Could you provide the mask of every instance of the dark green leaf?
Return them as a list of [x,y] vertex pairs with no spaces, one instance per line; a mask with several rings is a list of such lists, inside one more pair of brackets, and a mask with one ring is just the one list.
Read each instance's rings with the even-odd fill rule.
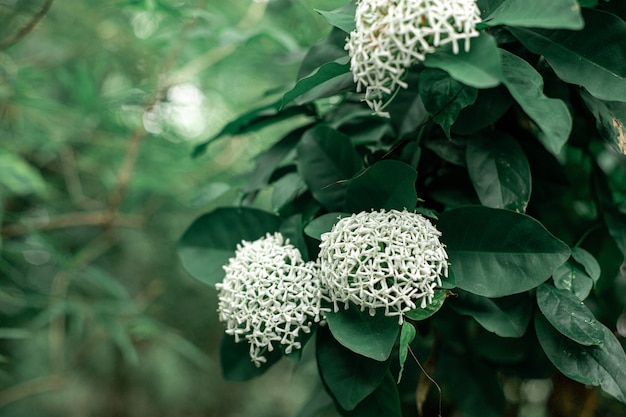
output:
[[321,240],[321,235],[330,231],[334,225],[338,220],[342,218],[351,216],[351,213],[338,213],[328,213],[321,216],[312,220],[304,229],[305,234],[315,239]]
[[297,172],[290,172],[279,179],[273,184],[272,203],[272,208],[276,211],[280,210],[285,205],[291,202],[306,191],[307,187],[302,178]]
[[593,171],[592,179],[599,207],[610,235],[614,240],[626,259],[626,213],[619,210],[613,199],[606,176],[602,170],[595,164]]
[[493,124],[505,114],[510,107],[513,101],[507,90],[503,85],[499,87],[478,91],[478,96],[474,104],[463,109],[459,114],[456,121],[452,127],[452,133],[467,135],[476,133],[484,128]]
[[178,244],[178,254],[186,270],[195,278],[210,285],[220,282],[224,275],[222,266],[228,263],[229,258],[233,257],[236,247],[242,240],[253,241],[268,233],[277,231],[280,225],[280,219],[275,215],[256,209],[240,207],[242,208],[219,208],[196,219],[184,233]]
[[378,387],[386,374],[389,366],[387,361],[376,361],[355,353],[343,346],[334,339],[328,330],[320,328],[317,335],[317,361],[322,379],[332,395],[340,406],[346,410],[352,410]]
[[398,319],[395,317],[389,317],[380,312],[374,316],[370,316],[368,311],[361,312],[356,306],[351,305],[349,309],[331,313],[326,313],[326,318],[330,329],[335,339],[344,346],[356,353],[378,361],[386,361],[389,357],[396,341],[399,331]]
[[409,322],[405,321],[402,326],[400,334],[399,349],[399,360],[400,368],[397,383],[400,383],[404,369],[404,365],[407,359],[409,346],[415,337],[416,333],[415,327]]
[[308,259],[308,250],[302,231],[302,214],[298,213],[291,216],[284,221],[281,225],[279,229],[280,233],[294,246],[299,249],[304,259]]
[[392,160],[382,160],[371,166],[348,182],[346,193],[345,209],[349,212],[355,212],[384,209],[412,210],[417,202],[417,195],[415,184],[417,177],[417,173],[413,167],[400,161]]
[[596,127],[601,136],[619,152],[626,155],[626,103],[622,102],[610,102],[599,100],[582,90],[581,95],[587,107],[593,114],[596,120]]
[[453,53],[452,48],[449,44],[439,49],[434,53],[427,55],[424,61],[425,66],[431,68],[439,68],[449,73],[451,77],[468,86],[478,88],[490,88],[499,85],[502,79],[502,71],[500,57],[495,39],[490,35],[484,32],[479,37],[471,39],[471,48],[469,52],[464,51],[463,45],[460,45],[461,51],[457,54]]
[[558,266],[562,265],[570,255],[569,247],[549,233],[540,223],[531,217],[506,210],[470,206],[455,209],[442,213],[437,226],[443,233],[442,240],[447,246],[450,262],[454,270],[457,286],[472,293],[488,297],[501,297],[526,291],[533,288],[546,281]]
[[258,130],[269,125],[297,116],[304,115],[311,116],[315,115],[315,111],[310,105],[298,106],[294,106],[281,110],[282,98],[281,100],[253,110],[242,115],[230,122],[218,133],[205,142],[196,146],[193,152],[194,157],[201,155],[211,143],[225,135],[237,135]]
[[505,25],[512,26],[571,29],[583,29],[584,23],[576,0],[551,0],[547,2],[543,0],[506,0],[488,16],[483,20],[490,26]]
[[513,97],[525,112],[539,127],[538,138],[548,150],[554,154],[558,154],[567,141],[572,129],[572,118],[566,105],[562,100],[545,97],[543,90],[543,80],[540,74],[527,62],[521,58],[500,48],[504,78],[503,82]]
[[[405,317],[415,321],[423,320],[431,316],[437,312],[443,305],[446,299],[448,294],[448,290],[435,290],[432,302],[424,308],[418,308],[404,313]],[[444,277],[443,282],[447,281]]]
[[584,384],[599,386],[606,392],[626,404],[626,357],[622,346],[609,329],[602,325],[604,345],[599,346],[595,345],[585,346],[576,343],[555,329],[542,314],[535,314],[535,327],[538,339],[545,353],[558,370],[569,378]]
[[432,116],[434,121],[442,127],[447,137],[450,138],[450,128],[455,122],[461,110],[469,105],[473,104],[477,97],[477,89],[466,86],[450,77],[445,71],[427,68],[421,72],[419,80],[419,94],[426,109]]
[[338,211],[344,208],[346,188],[344,184],[345,180],[352,178],[362,167],[362,161],[351,142],[349,137],[327,126],[319,125],[305,133],[300,144],[297,149],[298,161],[298,169],[313,196],[329,211]]
[[498,133],[493,135],[487,135],[471,140],[467,143],[466,156],[466,161],[470,178],[478,196],[482,204],[488,207],[508,209],[518,212],[525,212],[531,193],[531,174],[529,164],[521,147],[512,137],[503,133]]
[[569,83],[583,86],[594,96],[603,100],[614,101],[626,101],[626,37],[626,23],[614,15],[594,9],[583,9],[582,13],[585,21],[585,28],[579,31],[518,28],[510,28],[511,33],[527,48],[534,53],[543,55],[559,77]]
[[385,376],[382,382],[375,391],[371,394],[352,411],[340,410],[341,415],[345,417],[402,417],[402,413],[400,399],[396,383],[389,370]]
[[458,297],[451,298],[449,305],[458,313],[472,317],[487,330],[501,337],[506,337],[517,338],[522,337],[525,333],[532,314],[532,303],[527,293],[500,298],[492,299],[475,295],[468,292],[456,290]]
[[[388,105],[387,110],[390,114],[390,120],[397,137],[402,137],[413,132],[421,126],[427,121],[429,116],[419,95],[413,89],[400,89],[392,102]],[[405,80],[408,85],[419,85],[420,72],[414,71],[409,71]]]
[[226,380],[238,382],[242,382],[250,380],[261,375],[265,372],[282,357],[279,349],[275,349],[271,352],[266,352],[264,355],[268,361],[257,367],[251,360],[249,351],[250,345],[245,339],[241,339],[237,344],[234,337],[229,335],[224,335],[220,347],[220,362],[223,376]]
[[593,281],[584,270],[575,262],[570,258],[567,262],[558,268],[553,274],[554,287],[572,292],[581,302],[587,298],[593,286]]
[[[283,108],[290,103],[296,101],[300,105],[318,98],[327,97],[346,91],[353,89],[354,85],[353,79],[350,70],[349,57],[347,56],[334,62],[325,63],[312,74],[299,80],[294,87],[283,96],[281,108]],[[315,89],[315,94],[308,94],[305,101],[301,99],[304,94],[313,92]]]
[[349,33],[355,29],[356,25],[355,21],[356,3],[352,1],[350,3],[340,8],[336,9],[332,11],[327,11],[315,10],[320,14],[325,17],[328,22],[332,25],[340,29],[346,33]]
[[340,58],[346,56],[345,43],[346,33],[334,27],[326,39],[310,48],[303,60],[297,74],[297,78],[298,80],[306,77],[310,75],[325,63],[335,61]]
[[580,247],[576,247],[571,249],[572,254],[572,258],[577,262],[584,267],[585,271],[594,282],[597,282],[600,277],[601,273],[601,269],[599,264],[593,255],[586,250]]
[[559,289],[549,284],[543,284],[537,288],[536,294],[537,302],[540,310],[550,323],[561,333],[579,344],[587,346],[592,345],[601,345],[604,341],[604,336],[601,323],[597,321],[590,310],[574,295],[568,291]]

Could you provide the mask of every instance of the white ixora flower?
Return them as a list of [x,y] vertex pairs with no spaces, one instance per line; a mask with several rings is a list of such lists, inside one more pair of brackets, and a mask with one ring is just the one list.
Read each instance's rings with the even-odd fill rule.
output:
[[280,233],[273,233],[252,242],[243,241],[237,247],[235,255],[224,268],[226,273],[222,283],[216,285],[219,300],[218,307],[219,319],[226,324],[226,333],[234,336],[237,342],[244,338],[250,345],[250,358],[258,366],[267,361],[263,354],[267,351],[273,351],[277,344],[284,345],[285,354],[302,347],[298,337],[303,333],[310,333],[313,323],[320,321],[320,309],[321,293],[320,282],[316,275],[316,263],[304,261],[299,250],[288,242]]
[[435,288],[441,285],[441,277],[448,275],[447,253],[439,238],[441,234],[428,219],[419,214],[406,211],[385,210],[376,212],[362,212],[339,220],[328,233],[322,234],[319,255],[320,277],[327,296],[333,303],[336,312],[341,304],[348,308],[350,302],[360,307],[361,311],[368,310],[371,315],[375,315],[377,309],[383,309],[386,316],[399,316],[399,323],[403,322],[403,313],[420,307],[424,308],[432,302]]
[[480,11],[475,0],[358,0],[355,18],[356,28],[347,40],[346,48],[351,58],[351,68],[358,92],[365,90],[365,101],[378,115],[389,116],[383,111],[386,103],[399,87],[408,88],[403,79],[406,70],[415,64],[424,60],[426,54],[434,52],[436,47],[450,43],[455,54],[459,52],[459,41],[464,40],[464,47],[467,52],[470,47],[469,39],[479,35],[475,25],[480,22]]

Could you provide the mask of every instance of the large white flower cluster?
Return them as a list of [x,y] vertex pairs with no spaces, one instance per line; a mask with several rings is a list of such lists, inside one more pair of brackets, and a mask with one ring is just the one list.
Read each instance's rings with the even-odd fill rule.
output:
[[365,90],[365,101],[378,115],[389,116],[383,110],[386,105],[385,101],[400,87],[407,88],[407,84],[402,80],[408,68],[425,59],[425,54],[434,52],[436,47],[451,43],[454,54],[459,52],[459,40],[464,40],[464,49],[469,50],[470,44],[469,39],[479,35],[475,25],[480,22],[480,11],[475,0],[358,0],[355,19],[356,27],[345,44],[351,58],[351,68],[358,91]]
[[250,358],[258,366],[267,361],[263,354],[276,348],[273,343],[284,345],[285,354],[302,347],[299,338],[303,333],[310,333],[312,324],[320,320],[321,287],[316,272],[316,264],[312,262],[304,262],[298,249],[292,245],[279,233],[274,233],[252,242],[243,241],[237,248],[235,255],[224,268],[226,273],[222,283],[217,284],[219,302],[218,306],[219,320],[226,323],[226,333],[234,336],[237,342],[244,337],[250,345]]
[[384,309],[384,315],[399,316],[399,323],[403,322],[403,313],[415,309],[419,305],[422,309],[432,302],[435,287],[441,286],[441,277],[448,275],[447,253],[439,238],[441,234],[429,220],[419,214],[403,211],[392,210],[375,212],[362,212],[340,220],[334,226],[331,231],[322,235],[319,258],[320,268],[320,279],[329,299],[334,303],[334,310],[338,312],[340,303],[346,308],[352,303],[374,315],[377,309]]

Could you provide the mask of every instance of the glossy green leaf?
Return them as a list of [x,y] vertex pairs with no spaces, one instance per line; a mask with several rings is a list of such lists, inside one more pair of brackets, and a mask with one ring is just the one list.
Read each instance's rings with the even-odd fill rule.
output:
[[[312,74],[299,80],[291,90],[284,94],[282,101],[281,108],[283,108],[290,103],[296,101],[300,105],[318,98],[331,96],[354,88],[354,84],[352,75],[350,71],[349,57],[347,56],[336,61],[325,63]],[[304,101],[302,98],[306,93],[308,95]],[[314,90],[315,94],[310,94]]]
[[[390,121],[398,138],[414,132],[427,122],[429,115],[425,108],[420,96],[412,89],[400,89],[396,94],[394,99],[388,105],[387,110],[390,114]],[[409,71],[406,77],[405,81],[409,85],[419,85],[419,80],[422,72],[414,71]]]
[[280,225],[280,219],[275,215],[256,209],[241,207],[237,208],[219,208],[198,218],[190,225],[181,238],[177,248],[178,254],[184,267],[192,276],[200,281],[210,285],[220,282],[224,275],[223,267],[234,254],[236,247],[242,240],[253,241],[268,233],[277,231]]
[[416,333],[415,327],[409,322],[405,321],[402,325],[400,334],[399,349],[399,362],[400,368],[397,382],[400,383],[404,369],[404,365],[407,359],[409,346],[415,337]]
[[585,21],[585,28],[579,31],[518,28],[509,28],[512,34],[528,49],[537,54],[543,55],[559,77],[569,83],[583,86],[594,96],[602,100],[615,101],[626,101],[626,37],[626,23],[614,15],[594,9],[583,9],[582,13]]
[[383,380],[376,390],[362,401],[354,410],[349,411],[343,410],[339,410],[342,416],[347,417],[402,417],[401,403],[397,385],[389,370]]
[[469,292],[487,297],[501,297],[527,291],[546,281],[558,266],[562,265],[570,255],[569,247],[549,233],[541,223],[531,217],[507,210],[489,208],[477,206],[469,206],[454,209],[441,214],[436,227],[443,233],[442,240],[447,246],[449,261],[454,269],[457,286]]
[[590,293],[593,286],[593,281],[581,266],[570,258],[567,262],[555,270],[552,277],[554,282],[555,287],[561,289],[569,291],[575,295],[578,299],[582,301],[586,299]]
[[513,100],[505,87],[501,85],[495,88],[479,90],[477,98],[474,104],[463,109],[459,114],[451,129],[453,134],[458,134],[467,135],[474,134],[487,127],[492,125],[506,113],[513,103]]
[[572,129],[572,118],[565,103],[559,99],[545,97],[543,90],[543,80],[540,74],[525,60],[503,49],[500,49],[504,79],[503,83],[520,106],[539,128],[538,138],[546,148],[555,155],[559,153],[567,141]]
[[321,240],[321,235],[330,231],[335,224],[342,218],[351,216],[351,213],[336,213],[327,213],[314,219],[305,226],[304,231],[305,234],[317,240]]
[[551,325],[549,321],[541,314],[535,314],[535,328],[539,342],[546,355],[559,371],[569,378],[584,384],[599,386],[606,392],[626,404],[626,356],[622,346],[609,329],[601,325],[603,336],[604,344],[600,346],[596,345],[584,346],[577,343],[565,336]]
[[194,148],[193,155],[195,157],[199,156],[205,152],[208,146],[216,140],[227,135],[237,135],[262,129],[263,127],[289,119],[293,117],[302,115],[311,116],[315,116],[315,110],[311,105],[297,106],[292,106],[281,110],[282,103],[282,99],[278,101],[252,110],[239,116],[234,120],[230,122],[218,133],[206,141],[198,145]]
[[468,53],[465,51],[463,42],[460,43],[460,50],[458,54],[454,54],[450,44],[438,49],[435,53],[427,54],[424,65],[430,68],[439,68],[449,73],[451,77],[468,86],[478,88],[490,88],[499,85],[502,79],[502,71],[500,57],[495,39],[490,35],[483,32],[480,36],[471,40],[471,47]]
[[371,316],[367,311],[362,312],[356,306],[351,305],[349,309],[325,314],[330,329],[335,339],[344,346],[354,352],[369,358],[379,361],[386,361],[389,357],[396,341],[400,329],[397,317],[393,317],[385,316],[382,312],[378,312],[375,316]]
[[577,262],[584,267],[585,271],[594,282],[597,282],[600,277],[601,273],[601,268],[598,262],[594,256],[586,250],[580,247],[576,247],[571,249],[572,254],[572,258]]
[[584,27],[584,22],[580,12],[580,8],[575,0],[551,0],[547,2],[543,0],[506,0],[483,20],[490,26],[505,25],[510,26],[543,28],[580,29]]
[[458,296],[451,298],[449,304],[457,313],[473,317],[477,322],[487,330],[501,337],[519,338],[525,334],[527,327],[532,315],[532,305],[530,297],[526,294],[519,294],[501,298],[492,299],[457,290]]
[[351,1],[350,3],[340,8],[330,11],[326,11],[316,10],[319,14],[323,16],[330,24],[340,29],[346,33],[350,33],[352,31],[356,28],[355,17],[356,7],[356,3]]
[[321,377],[336,402],[345,410],[352,410],[378,387],[385,376],[390,364],[386,361],[376,361],[355,353],[343,346],[334,339],[328,330],[320,328],[317,335],[317,361]]
[[492,135],[485,135],[468,141],[465,155],[469,175],[475,190],[482,204],[486,207],[507,209],[519,212],[525,212],[531,193],[531,175],[529,163],[520,145],[509,135],[502,133],[497,133]]
[[362,162],[360,156],[356,151],[349,137],[327,126],[319,125],[305,133],[297,149],[298,169],[314,198],[318,201],[329,211],[340,211],[344,208],[346,189],[344,182],[353,177],[362,167]]
[[455,122],[461,110],[475,102],[478,93],[476,89],[462,84],[449,76],[445,71],[427,68],[420,73],[418,88],[419,88],[419,94],[426,109],[433,116],[433,121],[442,127],[447,137],[450,138],[450,128]]
[[396,160],[383,160],[376,163],[349,181],[347,186],[345,208],[349,212],[357,212],[384,209],[411,210],[417,205],[417,195],[415,184],[417,177],[417,173],[414,168],[407,164]]
[[[435,314],[443,305],[446,299],[448,294],[448,290],[435,290],[432,302],[424,308],[417,308],[408,312],[404,313],[404,316],[412,320],[417,321],[423,320]],[[445,277],[442,281],[446,281]]]
[[601,136],[619,152],[626,155],[626,102],[605,101],[599,100],[582,89],[581,95],[587,107],[592,113],[596,120],[596,127]]
[[16,154],[6,151],[0,149],[0,194],[4,194],[5,189],[9,194],[24,196],[30,194],[42,195],[45,191],[46,185],[42,176],[37,170]]
[[239,342],[235,342],[235,337],[228,335],[224,335],[220,347],[220,363],[223,377],[228,381],[242,382],[250,380],[263,374],[282,357],[279,349],[275,349],[271,352],[266,352],[264,355],[268,361],[263,363],[258,368],[251,360],[249,351],[250,345],[245,339],[241,339]]
[[537,288],[536,295],[538,307],[549,322],[561,333],[579,344],[587,346],[592,345],[601,345],[604,341],[604,336],[601,323],[597,321],[590,310],[574,295],[568,291],[559,289],[549,284],[543,284]]

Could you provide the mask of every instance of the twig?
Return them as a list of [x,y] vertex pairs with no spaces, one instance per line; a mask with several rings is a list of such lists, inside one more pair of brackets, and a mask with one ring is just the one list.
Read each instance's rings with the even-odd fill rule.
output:
[[[442,391],[440,387],[436,381],[432,378],[422,365],[412,350],[410,346],[408,346],[408,350],[414,360],[422,371],[422,376],[426,377],[437,389],[439,394],[438,413],[438,417],[442,417]],[[421,398],[419,391],[416,396],[417,406],[419,415],[422,416],[422,410],[423,402],[425,399],[425,395],[427,395],[427,391],[423,398]],[[418,388],[422,386],[422,379],[421,377],[418,384]],[[428,362],[430,362],[431,356]]]
[[50,391],[58,390],[62,388],[64,384],[63,376],[56,374],[51,375],[38,378],[15,385],[0,392],[0,409],[5,407],[10,404],[25,398]]
[[54,0],[46,0],[42,7],[32,18],[30,22],[23,27],[16,33],[0,42],[0,50],[5,49],[10,46],[14,44],[27,35],[39,22],[48,12],[51,7]]

